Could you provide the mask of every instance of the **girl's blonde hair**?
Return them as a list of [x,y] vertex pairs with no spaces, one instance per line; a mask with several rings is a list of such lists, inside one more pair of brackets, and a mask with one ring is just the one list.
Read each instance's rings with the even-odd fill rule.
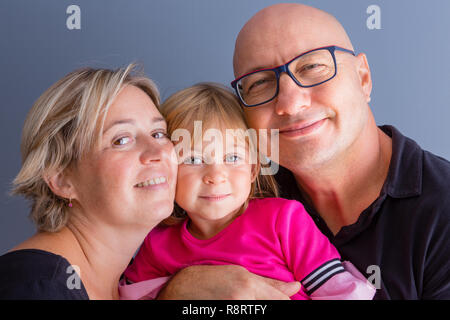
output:
[[122,88],[127,85],[133,85],[147,93],[158,108],[160,103],[159,93],[154,83],[144,76],[142,72],[137,72],[135,64],[130,64],[126,67],[116,70],[84,68],[71,72],[54,84],[39,97],[27,115],[22,133],[21,149],[22,161],[22,168],[14,180],[12,194],[22,195],[31,200],[31,208],[30,217],[37,227],[38,231],[56,232],[66,225],[69,215],[67,204],[68,200],[54,194],[44,180],[51,175],[61,172],[78,161],[81,157],[91,150],[100,140],[106,115],[111,104]]
[[[243,111],[241,107],[238,99],[231,90],[221,84],[207,82],[209,83],[200,83],[180,91],[169,97],[161,106],[160,111],[166,120],[168,133],[170,137],[175,130],[181,128],[189,130],[193,137],[194,125],[194,121],[201,121],[202,125],[202,133],[209,128],[226,129],[243,129],[241,132],[248,130],[248,126],[245,120]],[[272,175],[260,175],[260,163],[258,158],[256,165],[256,178],[252,184],[249,196],[239,212],[242,213],[247,207],[249,200],[257,198],[270,197],[278,197],[278,190],[276,182]],[[176,204],[174,210],[171,216],[161,222],[165,225],[172,225],[183,221],[187,216],[185,211]],[[257,153],[256,142],[251,136],[248,136],[248,146],[251,152]]]

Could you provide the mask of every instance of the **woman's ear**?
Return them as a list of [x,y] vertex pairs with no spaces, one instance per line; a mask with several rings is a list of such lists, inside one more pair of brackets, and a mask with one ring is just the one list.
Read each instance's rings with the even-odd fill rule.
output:
[[48,186],[54,194],[60,197],[68,199],[76,199],[76,195],[73,184],[68,176],[64,170],[60,172],[52,172],[44,176],[44,179]]

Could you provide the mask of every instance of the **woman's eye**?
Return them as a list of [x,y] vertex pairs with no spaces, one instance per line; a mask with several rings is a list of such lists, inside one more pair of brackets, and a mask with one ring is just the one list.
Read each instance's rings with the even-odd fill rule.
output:
[[203,162],[201,158],[197,157],[189,157],[185,159],[183,163],[185,164],[198,165],[202,164],[202,162]]
[[121,146],[130,143],[132,139],[129,137],[123,137],[116,139],[113,143],[113,145],[117,146]]
[[167,133],[166,132],[162,132],[162,131],[160,132],[156,132],[152,134],[153,137],[157,139],[167,138],[165,137],[167,137]]

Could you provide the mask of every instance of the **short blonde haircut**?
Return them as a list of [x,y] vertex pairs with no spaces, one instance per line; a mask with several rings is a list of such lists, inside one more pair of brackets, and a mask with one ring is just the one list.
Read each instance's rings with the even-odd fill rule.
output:
[[[160,111],[166,120],[167,124],[167,130],[170,137],[176,129],[182,128],[189,130],[193,137],[194,121],[202,121],[202,134],[209,128],[215,128],[224,130],[229,129],[240,129],[247,130],[248,126],[245,120],[243,111],[238,99],[231,90],[221,84],[208,82],[206,83],[200,83],[180,91],[169,97],[161,106]],[[272,175],[260,175],[260,164],[258,159],[256,166],[256,179],[252,184],[249,196],[247,200],[243,205],[240,211],[241,214],[247,207],[249,200],[256,198],[273,197],[278,197],[278,190],[276,182]],[[181,222],[187,217],[185,211],[175,203],[174,211],[171,216],[162,221],[162,225],[172,225]],[[256,142],[250,136],[248,142],[248,146],[251,152],[257,153]],[[191,142],[195,141],[195,136]]]
[[12,194],[22,195],[31,201],[31,208],[30,217],[37,227],[38,231],[56,232],[66,225],[69,217],[68,199],[61,198],[53,193],[45,181],[46,177],[63,171],[70,166],[75,165],[80,158],[91,150],[100,141],[104,123],[109,107],[122,88],[127,85],[133,85],[147,93],[158,108],[160,103],[159,93],[154,83],[143,75],[142,71],[137,70],[134,63],[116,70],[84,68],[71,72],[54,84],[39,97],[27,115],[22,133],[21,149],[22,161],[22,168],[14,180]]

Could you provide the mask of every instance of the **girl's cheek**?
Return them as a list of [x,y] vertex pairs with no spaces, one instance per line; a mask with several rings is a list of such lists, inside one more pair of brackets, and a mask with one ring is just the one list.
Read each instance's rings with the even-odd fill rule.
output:
[[186,188],[193,185],[194,182],[195,184],[196,175],[193,173],[188,169],[183,166],[184,167],[179,166],[178,168],[177,179],[177,190],[179,190],[179,186],[181,188]]
[[233,171],[239,172],[244,174],[245,173],[251,174],[252,172],[252,165],[248,164],[241,164],[243,165],[236,166]]

